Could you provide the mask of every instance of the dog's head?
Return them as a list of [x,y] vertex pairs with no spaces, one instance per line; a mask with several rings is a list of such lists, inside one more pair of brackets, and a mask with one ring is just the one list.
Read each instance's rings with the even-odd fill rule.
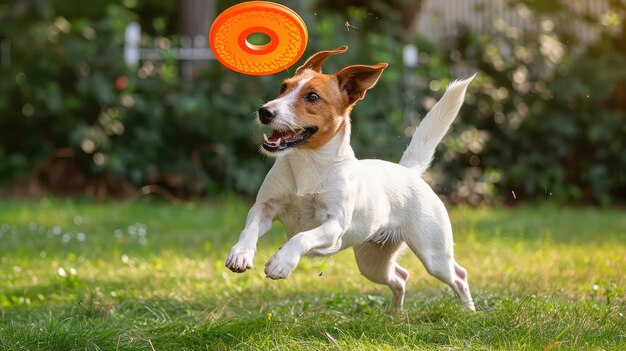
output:
[[364,65],[349,66],[333,74],[322,74],[321,67],[324,61],[332,55],[345,52],[348,46],[343,46],[334,50],[322,51],[315,54],[296,70],[295,75],[283,82],[275,99],[264,104],[258,111],[258,121],[271,129],[272,133],[268,138],[265,134],[261,150],[265,155],[278,156],[293,149],[316,149],[327,143],[332,137],[346,129],[349,123],[349,113],[354,104],[365,96],[366,91],[375,85],[387,64],[381,63],[372,66]]

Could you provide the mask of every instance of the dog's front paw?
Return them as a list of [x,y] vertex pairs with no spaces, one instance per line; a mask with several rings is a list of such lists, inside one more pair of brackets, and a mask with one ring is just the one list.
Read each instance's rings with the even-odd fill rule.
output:
[[283,253],[280,249],[276,254],[274,254],[266,264],[265,273],[268,278],[275,279],[284,279],[294,271],[299,261],[298,258],[288,254]]
[[236,244],[231,250],[226,260],[226,266],[232,271],[237,273],[241,273],[253,267],[253,260],[255,253],[254,249],[247,248],[240,245]]

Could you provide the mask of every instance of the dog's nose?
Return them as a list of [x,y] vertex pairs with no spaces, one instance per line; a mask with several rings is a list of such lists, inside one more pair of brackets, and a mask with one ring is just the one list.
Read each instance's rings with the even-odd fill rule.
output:
[[259,108],[258,113],[260,121],[264,124],[269,124],[274,117],[274,113],[272,112],[268,109],[264,107],[260,107],[262,108]]

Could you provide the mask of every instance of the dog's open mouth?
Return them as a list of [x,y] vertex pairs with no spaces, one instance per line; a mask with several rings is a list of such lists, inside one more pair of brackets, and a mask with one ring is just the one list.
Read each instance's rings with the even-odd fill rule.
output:
[[272,130],[272,135],[268,137],[265,133],[264,135],[264,141],[262,145],[263,149],[269,152],[276,152],[300,146],[306,143],[309,138],[317,132],[318,128],[314,126],[307,126],[298,131],[284,130],[285,131]]

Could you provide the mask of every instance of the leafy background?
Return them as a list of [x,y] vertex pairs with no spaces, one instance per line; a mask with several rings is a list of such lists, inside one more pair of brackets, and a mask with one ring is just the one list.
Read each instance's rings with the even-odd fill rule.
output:
[[[626,50],[626,1],[610,0],[608,10],[597,19],[572,11],[565,2],[513,1],[510,8],[527,13],[529,27],[521,31],[496,18],[492,35],[477,35],[461,28],[458,35],[437,43],[407,35],[402,10],[410,1],[308,1],[294,4],[307,23],[311,38],[306,54],[347,44],[349,52],[332,58],[324,68],[328,73],[350,64],[390,62],[380,82],[353,111],[353,145],[359,158],[374,157],[398,161],[413,127],[441,94],[450,80],[478,72],[459,119],[440,148],[429,177],[439,193],[451,201],[481,204],[547,199],[559,203],[619,204],[626,199]],[[252,125],[253,113],[264,100],[271,98],[289,71],[266,77],[250,77],[231,72],[211,60],[191,81],[181,78],[181,64],[169,51],[181,44],[179,7],[174,3],[151,0],[97,1],[81,4],[65,0],[17,0],[0,5],[0,39],[11,39],[11,64],[0,67],[0,184],[5,194],[18,196],[85,194],[98,198],[113,196],[128,197],[155,192],[178,198],[198,198],[229,192],[253,196],[272,161],[259,156],[260,129]],[[131,21],[139,21],[143,27],[142,46],[163,49],[163,60],[143,60],[136,69],[125,65],[122,52],[124,27]],[[598,40],[588,44],[578,37],[574,19],[585,21],[599,30]],[[409,69],[402,64],[402,47],[410,43],[419,47],[419,66]],[[218,10],[231,6],[233,1],[218,1]]]

